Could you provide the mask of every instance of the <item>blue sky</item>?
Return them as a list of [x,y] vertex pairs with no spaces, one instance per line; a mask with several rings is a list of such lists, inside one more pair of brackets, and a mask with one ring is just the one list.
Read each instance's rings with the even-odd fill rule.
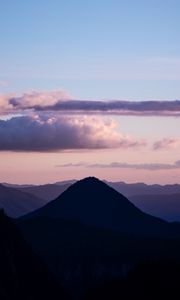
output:
[[[12,0],[0,0],[0,7],[0,163],[1,169],[0,182],[6,181],[20,183],[44,183],[93,175],[103,179],[116,180],[131,182],[142,181],[150,183],[180,183],[180,157],[179,112],[180,102],[176,101],[165,102],[168,100],[180,100],[180,0],[174,0],[43,0]],[[65,107],[69,102],[79,103],[75,100],[99,100],[102,108],[103,100],[131,100],[124,105],[119,101],[124,108],[124,117],[117,111],[106,114],[103,109],[99,113],[70,111],[66,114],[56,108],[65,100]],[[147,113],[145,100],[166,100],[159,102],[151,103]],[[135,109],[129,114],[126,108],[139,107],[139,111]],[[108,166],[106,170],[97,166],[97,165]],[[89,168],[88,164],[96,165],[96,168]],[[129,168],[123,168],[127,163]],[[87,101],[80,104],[84,106]],[[114,164],[119,168],[113,168]]]
[[55,89],[65,89],[73,96],[77,98],[130,99],[180,99],[180,40],[179,35],[180,21],[179,16],[180,2],[176,0],[137,1],[99,0],[84,1],[80,0],[52,1],[23,1],[18,0],[10,1],[1,1],[0,20],[1,52],[0,63],[0,82],[7,82],[7,84],[0,84],[1,92],[16,92],[32,89],[50,90]]

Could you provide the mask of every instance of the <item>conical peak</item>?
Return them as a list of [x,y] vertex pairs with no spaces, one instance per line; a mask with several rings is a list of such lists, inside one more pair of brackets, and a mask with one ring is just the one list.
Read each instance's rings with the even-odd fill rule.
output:
[[73,188],[77,189],[77,187],[80,191],[83,187],[84,188],[88,189],[89,187],[91,190],[92,186],[94,188],[100,189],[99,188],[103,189],[106,188],[110,189],[110,187],[108,186],[102,181],[95,177],[87,177],[85,178],[80,180],[73,184],[69,189],[70,190],[75,189]]
[[100,183],[101,182],[98,178],[91,176],[92,177],[87,177],[82,179],[77,182],[82,183],[84,182],[85,183]]
[[[147,215],[133,205],[129,200],[102,181],[94,177],[88,177],[76,182],[72,185],[56,199],[38,210],[28,215],[28,217],[46,217],[54,219],[75,220],[84,224],[106,229],[117,230],[130,233],[143,235],[145,234],[155,236],[161,235],[169,236],[166,232],[168,230],[166,222],[148,215]],[[169,229],[169,234],[173,233],[171,229]]]

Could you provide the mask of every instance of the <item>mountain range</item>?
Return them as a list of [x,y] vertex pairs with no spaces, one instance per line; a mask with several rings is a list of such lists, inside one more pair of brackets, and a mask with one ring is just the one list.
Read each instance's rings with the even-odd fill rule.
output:
[[[152,185],[148,185],[143,183],[139,183],[129,184],[122,182],[104,182],[116,190],[124,195],[134,204],[143,211],[154,216],[161,218],[168,221],[180,221],[180,185],[176,184],[170,185],[164,185],[164,186],[156,184]],[[4,208],[8,215],[16,218],[36,209],[44,205],[52,200],[56,198],[67,189],[67,188],[77,181],[75,180],[57,182],[53,184],[35,185],[16,185],[11,184],[3,183],[3,186],[16,189],[16,197],[10,196],[9,198],[9,193],[8,188],[5,193],[5,190],[0,189],[0,207]],[[18,198],[17,193],[18,191],[22,192]],[[27,194],[29,195],[29,199],[32,198],[32,199],[28,201]],[[4,199],[10,199],[8,201]],[[5,198],[6,193],[8,194]]]
[[77,182],[72,185],[58,197],[44,206],[18,219],[16,223],[26,240],[33,250],[44,262],[52,273],[65,289],[69,290],[75,299],[80,299],[93,288],[110,280],[114,280],[117,278],[125,278],[136,265],[143,261],[163,261],[167,262],[173,259],[176,263],[180,263],[180,226],[176,222],[172,224],[144,213],[136,207],[124,196],[116,191],[111,187],[94,177],[89,177]]
[[176,228],[179,235],[179,229],[177,224],[169,224],[162,220],[144,213],[130,202],[127,198],[103,182],[94,177],[90,177],[79,181],[72,185],[58,197],[41,208],[25,216],[25,218],[48,217],[48,218],[78,221],[84,224],[106,229],[119,230],[126,233],[150,236],[170,236],[176,235]]

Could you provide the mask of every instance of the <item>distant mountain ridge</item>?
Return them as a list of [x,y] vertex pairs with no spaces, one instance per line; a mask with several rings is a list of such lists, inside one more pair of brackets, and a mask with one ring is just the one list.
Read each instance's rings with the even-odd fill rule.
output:
[[[159,185],[157,184],[149,185],[142,183],[137,183],[129,184],[122,182],[113,182],[103,181],[107,184],[125,196],[134,204],[143,211],[154,216],[161,218],[168,221],[180,221],[180,185],[176,184],[168,185]],[[8,215],[10,210],[10,216],[14,217],[18,217],[37,209],[42,206],[61,195],[66,189],[76,182],[76,180],[71,180],[67,181],[57,182],[55,184],[33,185],[19,185],[6,183],[0,184],[7,187],[13,188],[27,194],[31,195],[36,198],[36,201],[28,200],[27,196],[22,198],[23,194],[21,194],[21,206],[19,203],[19,197],[13,198],[12,197],[11,202],[6,202],[3,195],[2,190],[0,190],[0,207],[4,208]],[[24,205],[26,208],[24,211]],[[39,199],[37,202],[37,197]]]
[[[119,182],[113,182],[105,180],[103,180],[104,182],[115,189],[119,192],[123,194],[127,197],[136,195],[140,195],[155,194],[155,195],[162,194],[169,194],[180,193],[180,184],[167,184],[163,185],[157,184],[147,184],[142,182],[132,183],[126,183],[121,181]],[[71,180],[59,181],[54,183],[50,183],[38,185],[28,184],[19,184],[1,183],[5,186],[19,189],[23,189],[30,188],[29,191],[31,191],[31,186],[32,188],[32,194],[33,192],[33,188],[41,188],[51,186],[49,187],[56,186],[69,186],[73,184],[78,180],[73,179]],[[56,197],[60,195],[56,194]],[[53,200],[53,197],[52,199],[49,200]],[[58,189],[57,192],[58,194]]]
[[0,185],[0,208],[3,208],[7,215],[11,217],[16,218],[23,215],[28,213],[44,205],[44,200],[35,196],[25,192],[26,191],[21,191],[17,189],[5,186],[1,184]]
[[144,183],[135,183],[115,182],[111,182],[105,181],[106,183],[115,189],[119,192],[124,194],[127,198],[128,197],[136,195],[149,195],[147,194],[156,195],[175,194],[180,193],[180,184],[168,184],[164,185],[156,184],[149,185]]
[[128,197],[130,201],[143,211],[157,217],[162,217],[160,218],[170,221],[168,222],[179,221],[180,223],[180,193],[176,194],[176,193],[172,194],[148,194],[136,195]]
[[54,199],[66,190],[71,184],[72,183],[65,183],[61,185],[55,184],[47,184],[38,186],[34,186],[19,188],[20,191],[29,193],[44,200],[44,203],[42,204],[45,204],[50,201]]

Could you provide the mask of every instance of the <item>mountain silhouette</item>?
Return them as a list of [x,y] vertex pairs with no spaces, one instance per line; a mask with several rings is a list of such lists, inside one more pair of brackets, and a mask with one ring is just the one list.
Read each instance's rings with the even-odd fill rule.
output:
[[[103,181],[107,184],[126,197],[137,207],[144,212],[154,216],[171,222],[180,221],[180,185],[176,184],[172,185],[147,185],[143,183],[128,184],[121,182],[111,182]],[[71,180],[54,183],[55,184],[31,185],[18,185],[6,183],[0,184],[0,205],[6,212],[9,216],[17,218],[41,207],[53,200],[63,193],[66,189],[76,182],[75,180]],[[23,193],[18,193],[19,191]]]
[[17,223],[23,235],[32,248],[42,259],[64,288],[68,289],[75,299],[83,299],[83,295],[93,288],[107,280],[118,278],[123,278],[139,262],[146,260],[167,260],[175,259],[178,263],[180,260],[180,229],[178,224],[172,224],[144,213],[133,205],[128,199],[103,182],[93,177],[88,177],[73,184],[57,198],[39,209],[17,220]]
[[178,225],[174,224],[170,224],[167,222],[142,212],[142,211],[133,205],[128,199],[100,180],[94,177],[89,177],[75,183],[71,186],[57,198],[41,208],[25,216],[24,218],[45,217],[55,219],[74,220],[79,221],[83,224],[105,229],[117,230],[123,233],[127,233],[144,236],[176,237],[180,235],[180,229]]

